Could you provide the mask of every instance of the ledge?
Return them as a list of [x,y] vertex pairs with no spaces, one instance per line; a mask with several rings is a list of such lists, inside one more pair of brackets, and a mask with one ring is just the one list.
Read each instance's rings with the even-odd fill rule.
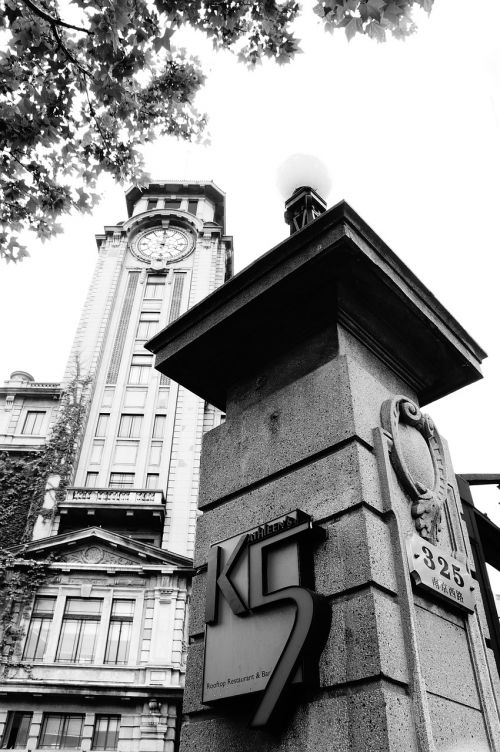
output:
[[278,352],[305,342],[309,335],[342,324],[414,389],[422,406],[481,378],[480,364],[486,354],[430,292],[346,202],[341,202],[261,257],[150,340],[145,347],[156,355],[156,368],[220,409],[225,410],[228,390],[246,373],[256,372]]

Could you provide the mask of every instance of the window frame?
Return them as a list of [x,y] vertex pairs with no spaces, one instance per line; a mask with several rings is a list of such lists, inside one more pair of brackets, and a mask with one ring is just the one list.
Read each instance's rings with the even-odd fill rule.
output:
[[[121,721],[121,714],[96,714],[94,720],[94,724],[92,736],[91,747],[92,750],[116,750],[118,746]],[[98,729],[98,723],[107,718],[107,727],[105,732],[105,740],[103,746],[96,744],[96,738],[98,733],[101,733]],[[109,724],[110,720],[117,720],[117,728],[115,732],[111,732],[115,735],[114,743],[113,746],[108,745]]]
[[128,384],[133,386],[136,385],[143,385],[148,384],[153,365],[153,355],[137,354],[133,354],[131,360],[128,378]]
[[[118,471],[112,471],[110,473],[108,485],[109,488],[124,489],[128,490],[134,488],[135,478],[135,473],[122,472]],[[122,483],[118,485],[114,485],[115,481],[112,476],[130,476],[132,480],[130,485]]]
[[141,439],[141,431],[144,414],[142,413],[121,413],[118,428],[117,437],[121,439]]
[[[132,641],[133,623],[136,607],[136,600],[128,598],[113,598],[111,602],[111,608],[107,633],[104,660],[104,665],[116,665],[120,666],[127,665],[129,661],[130,648]],[[119,624],[119,629],[115,659],[111,660],[109,656],[112,647],[111,636],[112,628],[114,624]],[[131,614],[113,614],[114,604],[120,601],[127,602],[132,604]],[[124,660],[118,660],[118,656],[120,651],[120,642],[122,634],[123,624],[129,624],[126,637],[126,648]]]
[[[29,410],[29,408],[26,412],[23,424],[21,431],[21,435],[30,436],[41,436],[45,418],[47,414],[47,410]],[[36,416],[34,420],[33,425],[30,430],[26,430],[27,428],[28,421],[32,416]],[[37,427],[37,418],[40,417],[40,423],[38,426],[39,430],[35,431]]]
[[152,434],[151,438],[155,440],[163,440],[165,432],[167,415],[164,413],[158,413],[154,415]]
[[[67,596],[65,601],[58,642],[55,658],[55,663],[86,664],[93,664],[95,660],[95,653],[98,640],[99,628],[102,622],[103,602],[104,598],[84,598],[76,596]],[[71,601],[78,601],[85,605],[91,601],[100,602],[100,609],[98,613],[91,613],[89,610],[80,612],[69,612],[68,609]],[[86,632],[86,627],[89,623],[95,625],[93,637],[92,651],[89,659],[81,655],[82,646],[87,637]],[[71,622],[76,622],[76,627],[71,648],[71,658],[61,657],[60,654],[67,637],[71,640],[71,631],[65,632],[65,626]]]
[[[33,711],[13,710],[8,710],[7,716],[0,744],[0,749],[18,749],[27,747],[31,725],[33,717]],[[18,739],[22,721],[20,723],[16,734],[15,743],[11,745],[7,743],[10,736],[11,736],[13,723],[16,716],[23,716],[28,718],[28,725],[24,732],[25,733],[25,737],[24,741],[18,741]]]
[[[56,596],[37,596],[34,601],[26,634],[26,638],[23,646],[22,661],[43,661],[45,656],[48,642],[47,633],[44,638],[43,650],[41,655],[37,655],[39,645],[43,630],[44,623],[47,622],[46,628],[50,631],[50,625],[53,621],[56,603]],[[35,622],[40,622],[36,640],[35,649],[32,655],[28,655],[27,652],[32,636],[32,629],[35,625]],[[52,612],[37,610],[37,602],[43,599],[46,600],[50,599],[53,603]]]
[[[141,341],[146,341],[152,337],[159,329],[161,312],[159,311],[146,311],[148,310],[140,312],[137,326],[135,339]],[[141,330],[142,325],[146,325],[146,332],[144,335]],[[156,325],[156,328],[153,326]]]
[[162,300],[166,289],[166,283],[167,277],[166,275],[152,274],[148,274],[144,288],[144,300]]
[[107,437],[107,429],[109,424],[110,414],[109,412],[103,412],[98,415],[95,429],[94,438],[102,439]]
[[[39,735],[37,743],[37,747],[41,749],[59,749],[64,748],[75,749],[81,746],[85,718],[85,714],[77,713],[61,713],[43,712]],[[59,736],[59,741],[54,744],[42,744],[43,737],[46,731],[47,721],[52,718],[60,718],[58,738]],[[67,733],[69,721],[76,718],[81,720],[80,732],[77,744],[73,745],[68,744]]]

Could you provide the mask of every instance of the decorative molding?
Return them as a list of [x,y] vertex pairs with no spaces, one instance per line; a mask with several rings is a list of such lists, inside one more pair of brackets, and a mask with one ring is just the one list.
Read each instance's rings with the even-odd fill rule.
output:
[[[438,543],[443,506],[446,498],[446,466],[441,438],[431,418],[422,412],[413,401],[401,394],[384,402],[381,409],[381,422],[384,429],[390,434],[393,443],[390,452],[391,463],[401,484],[412,500],[411,512],[415,522],[415,527],[419,535],[432,543]],[[408,443],[401,428],[402,425],[416,431],[424,440],[433,468],[433,482],[429,485],[415,478],[408,466],[409,457],[405,455],[405,444],[408,451]],[[413,457],[413,466],[420,461],[424,473],[427,457]]]
[[59,562],[71,562],[87,564],[106,564],[137,565],[138,561],[131,558],[127,558],[107,551],[94,544],[89,547],[72,552],[63,554],[55,560]]

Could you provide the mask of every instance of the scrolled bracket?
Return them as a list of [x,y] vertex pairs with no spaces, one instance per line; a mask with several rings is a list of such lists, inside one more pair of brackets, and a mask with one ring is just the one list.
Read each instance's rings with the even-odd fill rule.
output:
[[[401,484],[412,500],[411,514],[414,519],[415,527],[420,536],[434,544],[438,542],[443,505],[446,497],[446,466],[441,438],[431,418],[422,412],[412,400],[402,395],[397,396],[384,402],[381,409],[381,422],[384,429],[390,434],[392,441],[390,452],[391,463]],[[431,459],[434,473],[434,481],[431,487],[416,479],[410,470],[406,461],[400,424],[408,426],[416,430],[424,439]]]

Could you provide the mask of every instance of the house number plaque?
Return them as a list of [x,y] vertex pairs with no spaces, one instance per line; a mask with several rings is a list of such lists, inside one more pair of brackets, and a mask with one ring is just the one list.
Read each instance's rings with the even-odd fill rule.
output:
[[407,551],[410,575],[417,588],[432,593],[441,599],[467,612],[473,612],[475,605],[474,591],[475,584],[465,564],[457,559],[447,552],[417,535],[413,535],[407,542]]

